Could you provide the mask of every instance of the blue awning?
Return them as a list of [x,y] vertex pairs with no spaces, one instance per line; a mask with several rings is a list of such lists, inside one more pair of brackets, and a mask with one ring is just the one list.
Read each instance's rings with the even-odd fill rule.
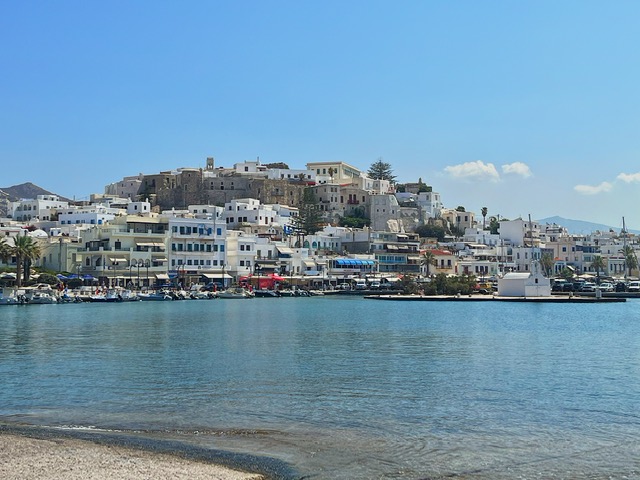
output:
[[346,259],[338,259],[334,262],[336,262],[336,266],[344,266],[348,265],[359,266],[368,266],[375,265],[375,261],[369,260]]

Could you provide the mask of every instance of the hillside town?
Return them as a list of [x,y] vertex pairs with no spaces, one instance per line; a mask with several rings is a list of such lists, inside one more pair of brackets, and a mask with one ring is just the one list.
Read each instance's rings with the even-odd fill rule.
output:
[[[1,280],[4,286],[37,280],[36,272],[48,272],[63,279],[89,280],[92,285],[148,290],[171,286],[183,288],[212,285],[222,289],[252,279],[271,278],[271,282],[254,283],[255,288],[275,288],[282,283],[302,289],[390,288],[404,277],[426,284],[439,275],[472,277],[480,286],[511,272],[529,273],[536,263],[547,277],[628,279],[638,276],[639,238],[625,231],[595,231],[588,235],[572,235],[560,224],[540,224],[527,218],[506,219],[482,206],[445,207],[440,194],[420,179],[416,183],[396,184],[390,165],[379,159],[366,171],[343,162],[309,162],[304,169],[291,169],[285,164],[261,164],[260,160],[242,162],[229,167],[216,166],[214,158],[207,158],[205,166],[129,176],[108,185],[85,202],[73,202],[51,194],[5,202],[6,215],[0,225],[3,253],[0,263]],[[19,237],[28,237],[36,247],[37,255],[14,254]]]

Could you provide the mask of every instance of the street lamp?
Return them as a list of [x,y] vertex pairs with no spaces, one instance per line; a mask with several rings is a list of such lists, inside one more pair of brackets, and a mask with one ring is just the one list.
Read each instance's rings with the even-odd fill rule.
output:
[[129,286],[133,285],[132,282],[132,269],[136,262],[135,259],[130,259],[129,262],[129,269],[130,273],[129,278]]
[[140,285],[140,268],[143,264],[143,260],[142,259],[138,259],[136,263],[137,265],[137,289],[140,290],[141,290]]
[[144,261],[144,265],[146,269],[146,286],[148,289],[149,285],[149,273],[150,261],[151,260],[147,259]]
[[116,285],[116,275],[118,263],[118,261],[114,259],[112,262],[113,274],[112,287],[115,287]]

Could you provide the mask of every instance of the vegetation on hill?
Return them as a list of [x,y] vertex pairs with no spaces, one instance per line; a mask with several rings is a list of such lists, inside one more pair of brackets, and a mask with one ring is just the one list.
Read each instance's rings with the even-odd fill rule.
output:
[[393,171],[390,164],[386,162],[385,163],[381,157],[373,163],[372,163],[367,173],[369,177],[375,180],[389,180],[391,183],[395,183],[396,176],[393,175]]

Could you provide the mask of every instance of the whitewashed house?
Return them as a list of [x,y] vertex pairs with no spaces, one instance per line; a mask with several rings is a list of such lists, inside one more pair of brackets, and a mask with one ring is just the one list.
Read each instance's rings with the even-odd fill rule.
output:
[[550,280],[544,276],[535,263],[532,272],[511,272],[498,279],[498,296],[513,297],[547,297],[551,295],[551,291]]

